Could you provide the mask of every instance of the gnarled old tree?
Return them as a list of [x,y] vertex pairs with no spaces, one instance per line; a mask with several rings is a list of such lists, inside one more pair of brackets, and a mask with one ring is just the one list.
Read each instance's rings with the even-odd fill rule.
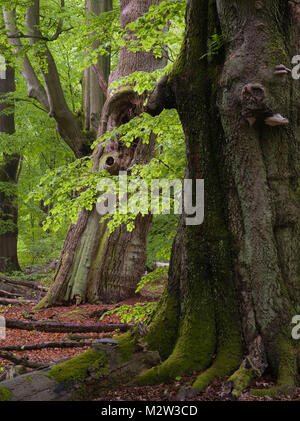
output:
[[[105,302],[119,301],[133,295],[136,289],[137,283],[145,271],[147,237],[151,222],[152,215],[138,216],[135,221],[135,229],[130,233],[124,224],[110,235],[107,222],[99,223],[100,217],[95,206],[92,212],[83,209],[76,224],[70,226],[63,248],[55,278],[54,284],[47,295],[39,304],[39,308],[65,302],[95,302],[99,298]],[[105,169],[114,176],[136,164],[148,163],[153,156],[154,148],[154,137],[148,144],[144,144],[138,139],[128,148],[120,140],[116,139],[103,146],[99,144],[94,153],[94,171]],[[104,105],[98,134],[99,138],[107,131],[119,126],[144,111],[145,95],[139,95],[128,85],[117,90],[108,93],[108,97]],[[109,83],[137,71],[152,72],[164,64],[164,59],[156,59],[151,52],[132,52],[125,47],[121,47],[118,67],[110,74]],[[152,0],[147,0],[139,2],[132,0],[120,0],[120,16],[121,28],[125,31],[126,25],[146,13],[150,6],[159,2]],[[101,81],[101,74],[97,73]]]
[[[2,151],[0,162],[0,181],[5,187],[1,189],[0,194],[0,272],[6,272],[20,269],[17,254],[17,245],[18,235],[17,220],[18,212],[16,192],[15,190],[18,177],[18,173],[20,156],[16,154],[10,155]],[[14,110],[12,104],[2,102],[0,105],[0,132],[12,135],[15,130]],[[11,93],[15,90],[14,70],[8,66],[7,67],[3,61],[0,78],[0,99],[4,100],[3,95]]]
[[[277,378],[278,386],[271,390],[256,390],[256,394],[292,393],[299,369],[299,343],[291,338],[291,319],[299,310],[299,196],[298,192],[300,147],[299,128],[299,82],[291,78],[287,69],[292,56],[300,50],[300,4],[281,0],[250,1],[246,0],[188,0],[184,45],[172,72],[159,83],[150,101],[149,112],[154,114],[166,107],[177,107],[186,135],[186,178],[205,178],[205,222],[200,226],[186,226],[182,217],[173,247],[168,286],[156,312],[148,323],[148,331],[139,328],[118,338],[118,344],[103,345],[36,376],[44,378],[49,400],[69,398],[72,394],[72,380],[85,383],[90,393],[134,378],[141,383],[165,382],[191,370],[202,370],[192,387],[198,392],[215,378],[229,376],[232,392],[236,397],[255,376],[261,375],[267,367]],[[28,392],[25,375],[14,382],[2,382],[6,396],[12,399],[23,399],[20,382]],[[205,55],[208,40],[217,31],[224,43],[219,55]],[[32,399],[39,398],[33,387],[35,380],[31,383]],[[136,377],[148,365],[156,366]],[[99,372],[89,370],[95,361]],[[120,375],[117,380],[114,374],[117,365]],[[158,352],[163,363],[157,365]],[[58,390],[58,383],[66,385]]]
[[[40,30],[40,0],[34,0],[27,9],[26,18],[27,34],[23,34],[18,30],[15,11],[10,4],[3,7],[3,15],[9,39],[16,52],[23,57],[23,74],[28,86],[28,96],[38,101],[56,122],[58,132],[78,158],[89,154],[91,141],[106,131],[127,121],[142,111],[143,97],[139,98],[131,89],[124,90],[116,95],[110,95],[102,114],[102,109],[107,93],[107,79],[109,72],[109,59],[105,57],[98,58],[98,63],[86,69],[82,80],[83,90],[83,126],[68,106],[54,59],[48,44],[56,40],[65,29],[63,21],[59,22],[56,34],[48,40]],[[55,278],[54,286],[40,306],[50,305],[64,301],[92,302],[100,298],[106,301],[128,297],[134,293],[137,283],[144,272],[146,256],[146,242],[148,230],[151,222],[151,216],[136,219],[136,228],[132,234],[123,227],[110,236],[105,224],[99,225],[99,216],[95,210],[91,213],[83,210],[76,225],[71,225],[67,235]],[[153,144],[149,147],[136,144],[127,150],[117,141],[109,145],[103,151],[100,145],[95,155],[95,170],[100,166],[109,168],[110,172],[127,168],[134,163],[148,162],[152,153]],[[151,72],[164,62],[155,59],[151,53],[133,53],[122,47],[118,67],[110,77],[110,82],[138,70]],[[126,25],[147,11],[150,5],[157,1],[150,1],[137,2],[121,1],[121,25],[124,30]],[[42,48],[38,48],[36,55],[47,64],[40,69],[44,84],[41,83],[28,56],[24,55],[21,40],[25,36],[30,39],[31,44],[42,43]],[[86,0],[86,10],[97,15],[112,9],[112,0]],[[99,125],[101,113],[103,116],[102,121]],[[99,47],[96,41],[93,48]],[[62,0],[61,7],[66,6]]]

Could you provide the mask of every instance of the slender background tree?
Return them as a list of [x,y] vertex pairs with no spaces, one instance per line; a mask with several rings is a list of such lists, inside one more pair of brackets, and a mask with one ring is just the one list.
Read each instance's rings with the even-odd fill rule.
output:
[[[18,261],[17,252],[18,229],[17,222],[18,217],[17,196],[16,186],[19,174],[19,170],[20,156],[16,154],[9,154],[3,151],[0,160],[0,219],[0,271],[3,272],[16,270],[20,269]],[[3,55],[3,59],[0,80],[0,132],[12,135],[15,131],[14,106],[10,103],[4,103],[6,95],[15,91],[14,69],[6,64]]]

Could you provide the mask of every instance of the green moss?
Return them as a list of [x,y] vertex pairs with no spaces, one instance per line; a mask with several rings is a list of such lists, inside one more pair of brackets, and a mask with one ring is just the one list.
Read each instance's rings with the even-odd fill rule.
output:
[[173,83],[176,78],[179,77],[184,74],[186,62],[185,64],[185,53],[184,44],[182,44],[182,46],[178,56],[168,73],[168,82],[169,84]]
[[72,393],[71,401],[76,401],[85,400],[88,394],[88,390],[85,384],[82,384],[79,388]]
[[232,395],[237,398],[239,397],[241,393],[245,388],[249,386],[253,379],[259,375],[259,373],[253,368],[246,369],[242,364],[239,369],[228,379],[228,382],[232,382],[234,386],[234,388],[232,392]]
[[240,363],[241,359],[240,351],[240,347],[239,343],[233,343],[228,345],[228,349],[224,349],[223,351],[218,353],[216,359],[210,368],[207,369],[204,373],[200,374],[196,381],[194,383],[192,387],[194,389],[200,391],[207,387],[214,379],[219,378],[223,378],[227,376],[232,374],[238,367]]
[[89,367],[94,367],[99,368],[104,366],[107,360],[107,356],[103,353],[100,353],[91,349],[63,363],[53,366],[48,373],[48,377],[60,383],[65,383],[76,380],[84,379],[87,375],[87,371]]
[[260,397],[269,397],[274,398],[278,397],[282,395],[292,397],[294,396],[294,390],[292,387],[276,386],[275,387],[267,389],[255,389],[251,390],[250,394],[253,396]]
[[297,374],[297,358],[292,344],[288,336],[288,330],[280,334],[274,344],[269,345],[268,356],[273,367],[278,367],[277,372],[277,386],[267,389],[255,389],[251,391],[251,395],[262,397],[267,396],[276,398],[281,395],[290,396],[294,396],[294,390]]
[[122,362],[125,362],[129,360],[133,353],[135,347],[136,341],[136,337],[134,333],[135,332],[129,331],[119,336],[113,338],[119,343],[118,353],[119,352],[120,353],[122,358]]
[[297,361],[293,346],[289,339],[286,340],[287,336],[279,336],[279,353],[278,357],[279,359],[277,380],[278,386],[291,387],[295,386],[295,381],[297,374]]
[[267,55],[269,65],[275,66],[276,65],[280,63],[286,63],[287,66],[290,62],[290,58],[288,54],[287,53],[283,38],[276,28],[275,27],[273,32],[272,30],[272,35],[270,38],[269,42],[267,44],[265,52],[269,55]]
[[0,387],[0,401],[10,401],[12,398],[12,393],[9,389],[2,387]]
[[32,383],[32,378],[29,376],[28,375],[25,379],[26,382],[28,383]]
[[96,375],[99,377],[105,376],[109,374],[109,366],[108,364],[98,370],[96,371]]
[[149,333],[144,340],[148,345],[148,350],[155,350],[159,352],[161,358],[164,360],[170,355],[174,347],[177,338],[178,330],[178,324],[180,308],[178,300],[174,297],[171,296],[165,291],[151,322],[149,326]]
[[141,384],[153,384],[171,381],[189,371],[195,369],[205,369],[209,364],[215,349],[215,332],[214,313],[209,290],[205,286],[206,282],[199,282],[199,278],[192,289],[191,287],[190,293],[185,302],[186,312],[179,328],[179,336],[173,351],[169,358],[163,362],[160,366],[154,367],[147,371],[135,380]]

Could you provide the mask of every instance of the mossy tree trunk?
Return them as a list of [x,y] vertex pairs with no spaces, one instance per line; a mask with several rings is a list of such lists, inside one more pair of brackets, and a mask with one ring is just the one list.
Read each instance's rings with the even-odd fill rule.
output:
[[[10,155],[3,152],[0,165],[0,182],[5,184],[6,188],[1,189],[0,194],[0,217],[1,221],[0,232],[0,271],[3,272],[18,270],[20,269],[17,254],[17,245],[18,235],[17,222],[18,212],[16,192],[16,186],[18,175],[20,156],[16,154]],[[14,113],[13,106],[8,104],[2,103],[0,106],[0,132],[8,134],[13,134],[15,130]],[[7,67],[5,72],[5,78],[0,79],[0,96],[13,92],[15,89],[14,71],[11,67]]]
[[[70,226],[63,248],[53,287],[47,295],[39,304],[39,308],[65,302],[74,302],[78,304],[85,302],[94,302],[100,299],[105,302],[116,302],[134,295],[137,284],[145,270],[147,237],[151,222],[151,215],[138,216],[135,221],[135,229],[130,233],[124,224],[110,235],[106,221],[100,224],[100,217],[95,208],[90,212],[82,211],[76,224]],[[108,143],[104,148],[100,143],[94,152],[94,170],[105,169],[114,175],[126,170],[134,164],[145,164],[153,157],[155,141],[154,137],[146,146],[138,138],[128,149],[117,139]],[[144,111],[144,95],[139,96],[129,87],[121,87],[117,92],[109,93],[103,108],[98,133],[99,137],[107,131],[119,126]],[[109,83],[137,71],[151,72],[164,65],[164,60],[155,59],[152,53],[144,52],[131,52],[125,47],[121,47],[118,67],[110,74]],[[120,5],[120,19],[122,30],[130,22],[143,15],[156,0],[149,0],[141,2],[130,0],[121,0]]]
[[[157,86],[149,105],[149,111],[154,114],[170,104],[178,109],[186,137],[186,178],[205,179],[205,220],[202,226],[185,226],[183,216],[173,249],[168,288],[150,325],[150,331],[146,339],[152,349],[159,350],[165,361],[140,377],[141,383],[166,381],[193,369],[205,370],[194,383],[194,388],[200,390],[216,377],[230,375],[240,366],[243,354],[248,356],[231,379],[237,396],[253,377],[261,374],[268,365],[278,379],[276,393],[287,387],[294,387],[298,368],[297,357],[299,346],[291,337],[291,320],[299,311],[300,300],[299,289],[299,170],[300,146],[299,123],[299,82],[292,79],[286,67],[299,49],[300,6],[286,1],[191,1],[187,10],[187,23],[185,40],[180,55],[170,75]],[[216,33],[223,44],[216,55],[209,54],[204,57],[211,36]],[[168,103],[163,103],[163,98],[168,98]]]

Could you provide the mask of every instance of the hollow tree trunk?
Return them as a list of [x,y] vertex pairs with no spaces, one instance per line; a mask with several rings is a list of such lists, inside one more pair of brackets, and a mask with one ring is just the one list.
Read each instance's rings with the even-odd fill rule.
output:
[[[136,289],[137,284],[144,272],[146,257],[146,241],[151,222],[151,215],[138,216],[135,221],[135,229],[129,233],[124,225],[109,234],[107,223],[99,223],[100,217],[95,208],[92,212],[82,211],[76,225],[71,225],[65,241],[55,278],[55,282],[49,293],[40,303],[38,307],[42,307],[64,302],[94,302],[99,299],[105,302],[119,301],[133,295]],[[135,163],[142,164],[149,162],[153,155],[154,145],[154,138],[148,145],[144,145],[138,140],[128,149],[117,140],[108,143],[104,148],[100,145],[96,148],[94,156],[94,170],[106,169],[112,174],[117,174],[121,171],[125,170]],[[126,122],[143,111],[144,96],[139,97],[129,86],[109,95],[103,109],[98,134],[99,138],[105,132]],[[157,60],[151,53],[143,52],[132,53],[123,46],[120,53],[119,65],[110,76],[109,83],[137,71],[144,71],[151,72],[164,64],[164,60]],[[155,4],[157,0],[149,0],[138,3],[132,0],[122,0],[120,4],[121,8],[120,16],[121,26],[123,30],[129,22],[133,21],[146,12],[151,4]],[[111,164],[108,159],[113,159]]]
[[[300,209],[298,188],[300,148],[299,123],[299,83],[292,80],[286,67],[299,49],[300,6],[292,2],[267,0],[260,2],[218,0],[215,8],[212,1],[190,1],[187,13],[186,40],[173,73],[159,85],[149,107],[152,114],[162,109],[161,97],[173,98],[179,112],[186,138],[186,178],[205,178],[205,220],[202,226],[185,226],[183,216],[173,249],[169,285],[162,302],[150,325],[150,333],[146,339],[152,349],[158,349],[165,362],[141,376],[140,382],[157,382],[169,380],[191,369],[205,370],[194,383],[194,388],[200,390],[216,377],[230,375],[240,366],[242,353],[249,355],[231,379],[237,396],[250,379],[263,372],[267,365],[277,377],[279,386],[273,392],[294,386],[298,368],[297,357],[299,346],[291,337],[291,319],[299,310],[300,299],[299,292],[299,221]],[[216,29],[225,42],[217,56],[209,55],[201,59],[206,50],[207,40]]]
[[[3,233],[0,232],[0,272],[8,272],[20,269],[17,256],[17,244],[18,234],[17,223],[18,213],[16,192],[12,191],[8,193],[0,191],[0,215],[3,225]],[[0,182],[7,183],[14,189],[17,182],[19,164],[20,156],[15,154],[9,155],[3,152],[0,167]],[[0,106],[0,113],[4,111],[11,111],[10,113],[0,115],[0,132],[9,134],[13,134],[15,130],[14,113],[11,105],[3,103]],[[7,67],[4,80],[0,78],[0,95],[9,93],[15,90],[14,72],[13,68]]]

